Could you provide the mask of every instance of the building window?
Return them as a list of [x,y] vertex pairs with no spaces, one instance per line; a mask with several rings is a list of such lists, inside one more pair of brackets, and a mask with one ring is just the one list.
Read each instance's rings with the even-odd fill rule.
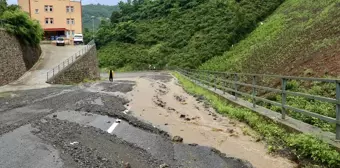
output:
[[39,13],[39,9],[35,9],[35,13],[38,14]]
[[75,23],[74,18],[67,18],[67,24],[69,25],[70,24],[74,25]]
[[52,12],[53,10],[53,6],[51,5],[46,5],[44,6],[45,12]]
[[75,33],[74,29],[73,31],[72,29],[72,35],[76,34]]
[[66,6],[66,12],[74,12],[74,7],[72,6]]
[[54,19],[52,18],[45,18],[45,24],[54,24]]

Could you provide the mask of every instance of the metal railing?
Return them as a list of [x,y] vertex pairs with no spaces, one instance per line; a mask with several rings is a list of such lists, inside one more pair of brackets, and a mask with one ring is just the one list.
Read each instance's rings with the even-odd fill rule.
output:
[[56,66],[52,69],[47,72],[47,81],[56,75],[68,66],[75,62],[77,60],[86,53],[93,47],[95,46],[95,44],[94,40],[93,40],[88,43],[89,44],[84,45],[84,47],[80,50],[74,54],[70,57],[63,61],[63,62]]
[[[223,72],[200,70],[187,70],[179,69],[178,72],[194,81],[215,89],[219,89],[223,91],[223,95],[226,92],[231,92],[235,97],[233,98],[238,99],[239,96],[249,97],[255,109],[257,105],[257,101],[261,101],[272,105],[281,107],[281,115],[282,119],[285,119],[287,114],[287,110],[303,114],[310,117],[314,117],[329,123],[336,125],[336,140],[340,140],[340,79],[316,78],[297,77],[291,76],[268,75],[260,74],[236,73],[227,72]],[[311,82],[319,82],[330,83],[335,84],[335,90],[336,94],[335,98],[331,98],[317,95],[313,95],[301,92],[287,91],[287,82],[290,80],[295,80]],[[326,116],[300,108],[294,107],[287,105],[287,97],[288,95],[306,98],[312,100],[317,100],[319,101],[333,104],[335,107],[335,114],[336,118]],[[281,102],[272,101],[267,99],[263,97],[259,97],[258,94],[259,91],[264,91],[281,95]],[[274,88],[273,86],[262,86],[258,83],[265,83],[259,79],[264,79],[264,77],[275,79],[280,83],[279,87]],[[243,82],[239,79],[242,77],[247,82]],[[243,86],[243,90],[239,89]]]

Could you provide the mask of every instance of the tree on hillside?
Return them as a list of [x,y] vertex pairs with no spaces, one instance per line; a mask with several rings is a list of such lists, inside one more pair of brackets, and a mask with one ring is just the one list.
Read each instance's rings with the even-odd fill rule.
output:
[[82,8],[82,18],[84,30],[86,28],[92,29],[93,23],[92,16],[94,16],[94,26],[96,30],[100,24],[101,17],[102,18],[110,18],[112,14],[113,11],[118,11],[120,7],[116,6],[100,5],[101,4],[93,5],[95,4],[92,4],[88,5],[83,5]]
[[121,12],[119,11],[113,11],[110,18],[112,24],[114,24],[118,23],[120,19],[122,16]]
[[[126,50],[125,46],[137,45],[131,49],[137,49],[143,51],[129,52],[129,55],[122,51],[119,55],[119,60],[124,60],[123,57],[130,61],[125,65],[130,67],[138,63],[133,61],[155,64],[161,67],[166,65],[195,68],[214,57],[221,55],[230,49],[230,46],[245,38],[250,32],[256,28],[258,22],[268,15],[272,11],[279,6],[282,0],[268,0],[230,1],[216,0],[218,1],[200,0],[131,0],[126,3],[122,2],[119,3],[120,12],[113,12],[110,19],[112,24],[108,27],[103,26],[100,34],[103,39],[97,43],[99,48],[108,45],[116,50]],[[115,54],[109,53],[110,49],[105,49],[107,55],[102,57],[105,59],[117,60]],[[115,68],[122,68],[122,61],[119,65],[111,61],[103,61],[106,62],[111,62]],[[145,56],[141,56],[142,53],[149,53]],[[107,35],[101,32],[107,32]],[[118,45],[121,43],[125,45]],[[140,59],[147,59],[143,61]]]
[[7,1],[5,0],[0,0],[0,14],[1,16],[6,9],[7,7]]
[[5,0],[0,0],[0,20],[4,23],[3,26],[6,30],[7,32],[12,34],[16,36],[21,42],[32,45],[37,45],[39,44],[43,34],[43,31],[40,25],[37,21],[33,20],[29,17],[27,13],[20,10],[18,5],[10,5],[8,6]]

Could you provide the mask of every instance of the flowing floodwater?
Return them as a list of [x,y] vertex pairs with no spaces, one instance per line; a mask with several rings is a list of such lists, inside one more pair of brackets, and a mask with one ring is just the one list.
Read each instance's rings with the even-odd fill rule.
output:
[[267,168],[271,167],[280,168],[290,168],[298,166],[295,163],[285,158],[268,154],[265,143],[257,140],[252,135],[256,134],[247,125],[218,114],[212,108],[208,107],[200,100],[186,93],[181,86],[177,84],[176,80],[170,77],[168,80],[147,77],[141,78],[128,78],[136,82],[137,84],[133,91],[128,94],[131,101],[129,105],[131,108],[132,114],[141,119],[150,122],[154,125],[168,132],[173,136],[179,136],[183,138],[185,143],[195,143],[201,145],[213,147],[228,155],[247,160],[256,167],[261,168]]

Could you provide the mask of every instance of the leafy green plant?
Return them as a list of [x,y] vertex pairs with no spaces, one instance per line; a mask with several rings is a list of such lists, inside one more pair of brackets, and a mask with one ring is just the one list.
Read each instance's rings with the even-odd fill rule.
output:
[[43,34],[43,31],[40,25],[37,21],[31,20],[28,15],[28,14],[20,10],[16,7],[7,7],[5,11],[0,15],[0,20],[4,21],[4,26],[3,26],[6,30],[8,32],[14,35],[20,40],[24,43],[33,45],[37,45],[39,44]]

